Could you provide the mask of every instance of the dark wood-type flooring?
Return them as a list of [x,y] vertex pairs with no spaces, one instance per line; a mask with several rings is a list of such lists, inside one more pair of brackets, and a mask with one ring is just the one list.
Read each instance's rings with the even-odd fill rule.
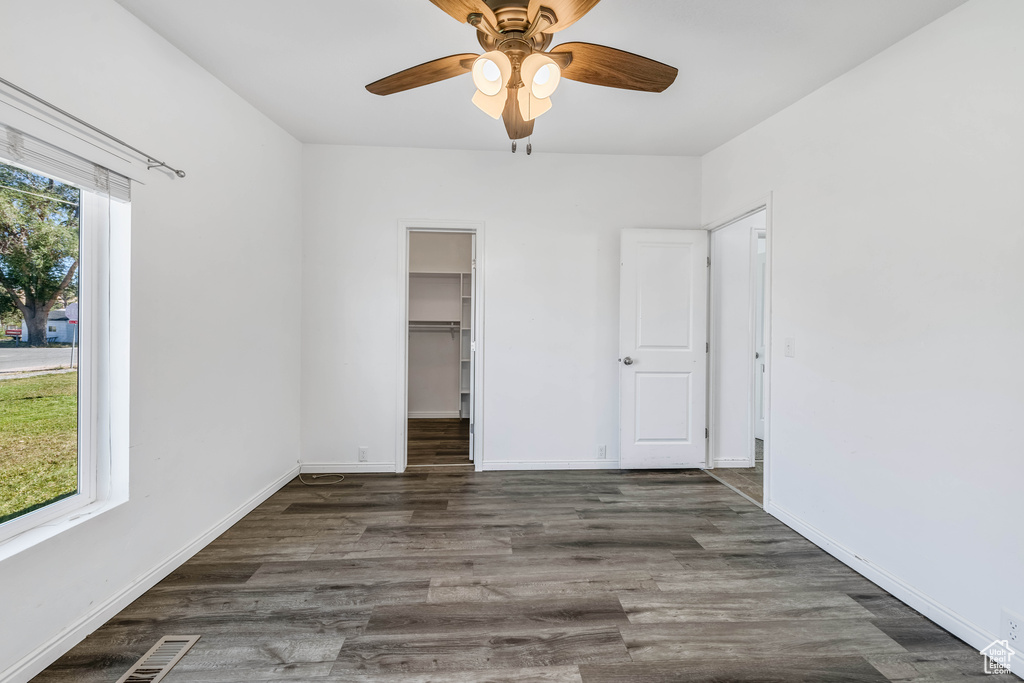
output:
[[763,491],[764,465],[763,461],[757,461],[755,467],[749,468],[729,468],[717,467],[709,471],[715,478],[748,496],[759,504],[763,506]]
[[469,421],[456,418],[441,418],[439,419],[409,419],[407,429],[408,441],[407,450],[409,467],[433,466],[437,465],[474,467],[469,458]]
[[112,683],[163,634],[199,634],[203,637],[166,679],[166,683],[250,683],[254,681],[457,683],[560,681],[583,683],[752,682],[933,682],[983,678],[981,657],[971,648],[845,566],[706,474],[694,471],[577,471],[477,472],[438,468],[397,475],[353,474],[337,486],[308,487],[293,481],[35,679],[39,682]]
[[749,468],[715,468],[709,472],[713,477],[748,496],[759,504],[763,506],[763,489],[764,473],[763,450],[763,440],[755,438],[755,467]]

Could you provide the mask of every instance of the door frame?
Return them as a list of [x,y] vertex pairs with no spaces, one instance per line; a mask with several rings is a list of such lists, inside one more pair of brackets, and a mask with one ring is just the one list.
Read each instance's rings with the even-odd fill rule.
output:
[[397,369],[397,416],[395,454],[395,473],[405,472],[407,465],[408,384],[408,316],[409,294],[409,236],[411,232],[456,233],[471,234],[475,236],[473,255],[472,293],[474,312],[474,331],[475,351],[471,357],[472,373],[474,380],[472,396],[473,430],[473,451],[471,455],[476,471],[482,471],[484,452],[484,409],[484,285],[485,223],[478,221],[442,220],[398,220],[398,263],[397,278],[399,302],[399,311],[396,334],[398,354]]
[[[764,290],[765,346],[764,407],[765,417],[764,450],[763,507],[767,507],[770,501],[771,481],[771,459],[770,454],[771,428],[772,326],[773,233],[773,196],[771,192],[767,196],[739,207],[734,211],[729,212],[726,217],[708,224],[704,227],[711,233],[761,211],[765,211],[765,286]],[[713,422],[717,417],[714,409],[716,396],[716,374],[713,369],[714,364],[709,357],[708,388],[707,392],[709,436],[708,451],[708,467],[713,468],[715,450]],[[717,309],[713,287],[714,278],[709,284],[709,302],[708,315],[710,354],[715,355],[717,339],[711,336],[711,322]],[[754,405],[751,399],[749,410],[750,432],[753,436]],[[751,386],[753,377],[754,365],[753,352],[749,354]],[[753,328],[748,343],[753,344]],[[713,248],[709,238],[709,250]],[[753,451],[753,440],[750,447]]]

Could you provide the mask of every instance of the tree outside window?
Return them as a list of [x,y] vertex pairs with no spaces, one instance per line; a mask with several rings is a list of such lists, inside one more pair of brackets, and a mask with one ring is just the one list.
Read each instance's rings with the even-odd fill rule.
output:
[[50,310],[58,303],[65,305],[76,299],[79,256],[80,192],[77,188],[14,166],[0,164],[0,316],[6,324],[19,313],[27,328],[29,346],[45,346],[47,336],[47,322]]

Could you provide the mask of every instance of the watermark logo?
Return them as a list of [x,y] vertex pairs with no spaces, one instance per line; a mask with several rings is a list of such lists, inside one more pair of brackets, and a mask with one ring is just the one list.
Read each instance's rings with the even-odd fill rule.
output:
[[980,651],[984,658],[984,674],[999,674],[1011,673],[1011,659],[1016,653],[1010,648],[1007,640],[996,640],[985,648]]

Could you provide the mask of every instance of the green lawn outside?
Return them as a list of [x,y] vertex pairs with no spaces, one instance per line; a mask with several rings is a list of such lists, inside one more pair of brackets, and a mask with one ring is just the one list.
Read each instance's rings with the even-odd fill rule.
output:
[[6,521],[54,500],[75,493],[77,489],[77,372],[63,373],[0,381],[0,522]]

